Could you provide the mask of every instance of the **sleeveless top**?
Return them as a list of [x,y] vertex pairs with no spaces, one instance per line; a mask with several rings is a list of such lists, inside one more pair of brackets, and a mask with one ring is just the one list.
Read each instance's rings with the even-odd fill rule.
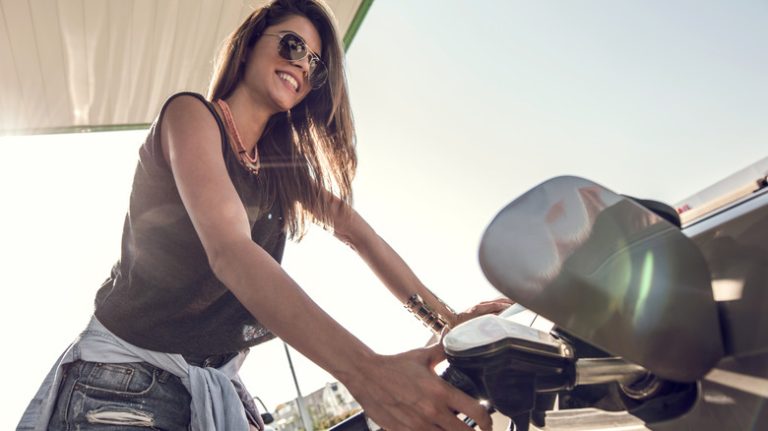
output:
[[278,205],[265,209],[260,181],[242,166],[231,147],[222,120],[209,102],[197,93],[180,93],[172,96],[166,101],[150,129],[145,143],[141,146],[122,237],[121,256],[97,294],[95,315],[104,326],[125,341],[146,349],[185,355],[212,355],[239,351],[275,337],[252,316],[214,274],[209,264],[205,251],[179,195],[170,167],[163,157],[160,129],[164,112],[170,101],[182,94],[192,95],[205,104],[216,120],[221,134],[222,153],[229,176],[247,212],[252,239],[277,261],[281,261],[286,239],[283,218]]

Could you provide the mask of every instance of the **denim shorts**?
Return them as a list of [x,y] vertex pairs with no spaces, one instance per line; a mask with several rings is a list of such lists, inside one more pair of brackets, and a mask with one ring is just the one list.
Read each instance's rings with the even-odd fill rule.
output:
[[101,363],[77,361],[65,366],[57,400],[49,425],[49,430],[134,430],[141,428],[156,430],[188,430],[190,421],[190,404],[191,396],[178,377],[145,362],[129,363]]

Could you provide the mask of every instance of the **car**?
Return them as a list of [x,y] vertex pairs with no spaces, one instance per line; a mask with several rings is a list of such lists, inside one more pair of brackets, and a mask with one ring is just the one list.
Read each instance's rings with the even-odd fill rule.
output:
[[[479,250],[480,265],[491,284],[517,303],[499,315],[480,316],[456,327],[443,338],[449,365],[442,378],[481,401],[496,414],[495,426],[513,430],[702,430],[743,430],[768,429],[768,312],[768,157],[673,207],[660,202],[621,195],[587,179],[567,176],[550,179],[526,192],[501,210],[486,229]],[[333,431],[367,431],[380,429],[361,413],[334,427]]]
[[[460,325],[444,338],[449,361],[449,380],[512,419],[516,430],[536,429],[739,430],[768,429],[768,322],[768,157],[673,208],[660,202],[623,196],[589,180],[576,177],[557,177],[538,185],[503,208],[487,228],[480,247],[480,262],[487,279],[503,294],[519,303],[501,316],[484,316]],[[531,328],[531,314],[551,323],[551,328]]]

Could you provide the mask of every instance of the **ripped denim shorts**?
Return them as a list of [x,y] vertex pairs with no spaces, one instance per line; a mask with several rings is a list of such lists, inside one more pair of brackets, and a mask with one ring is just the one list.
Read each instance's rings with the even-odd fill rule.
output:
[[65,366],[57,400],[49,425],[49,430],[135,430],[142,427],[154,430],[188,430],[190,419],[190,395],[179,379],[168,372],[143,362],[114,364],[77,361]]

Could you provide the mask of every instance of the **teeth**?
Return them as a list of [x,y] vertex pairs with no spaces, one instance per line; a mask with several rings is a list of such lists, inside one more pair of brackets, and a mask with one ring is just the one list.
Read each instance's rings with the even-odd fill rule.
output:
[[298,82],[290,75],[286,73],[281,72],[277,74],[280,78],[289,83],[293,87],[295,91],[298,91]]

